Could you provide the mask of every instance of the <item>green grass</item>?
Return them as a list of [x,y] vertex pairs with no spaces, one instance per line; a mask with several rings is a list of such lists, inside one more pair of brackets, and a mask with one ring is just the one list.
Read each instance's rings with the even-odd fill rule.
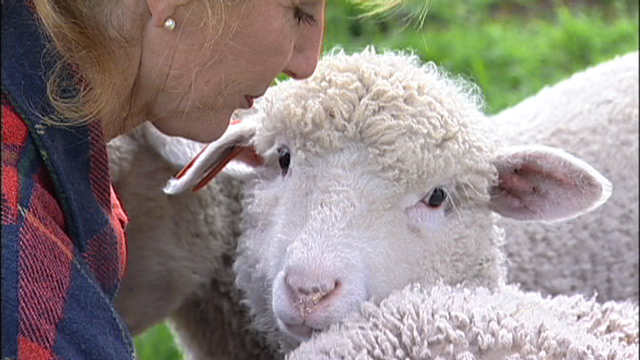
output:
[[524,0],[516,1],[473,0],[455,1],[433,0],[424,25],[418,29],[410,24],[397,24],[407,14],[400,13],[381,19],[367,19],[360,21],[353,19],[358,14],[356,7],[337,0],[329,0],[329,6],[336,4],[353,20],[345,21],[343,14],[329,11],[327,22],[326,49],[338,45],[349,51],[355,51],[373,43],[381,49],[413,49],[423,60],[433,61],[454,73],[464,75],[478,84],[485,94],[489,112],[494,112],[516,103],[540,89],[590,65],[606,60],[614,56],[638,49],[638,25],[637,4],[629,1],[609,1],[598,7],[568,7],[559,2],[554,6],[542,9],[532,7],[536,2]]
[[[638,1],[615,1],[463,0],[457,1],[433,0],[422,27],[406,20],[414,11],[410,5],[384,17],[358,19],[361,12],[356,6],[343,0],[328,0],[325,50],[338,45],[348,51],[357,51],[372,43],[382,49],[411,49],[424,60],[433,61],[456,74],[461,74],[477,83],[485,94],[488,112],[493,113],[514,104],[535,93],[544,86],[558,81],[586,67],[638,48]],[[176,360],[182,358],[166,325],[158,325],[135,339],[140,360]]]
[[135,338],[135,345],[138,358],[142,360],[174,360],[182,358],[181,352],[175,343],[172,335],[169,329],[166,325],[162,324],[152,328]]

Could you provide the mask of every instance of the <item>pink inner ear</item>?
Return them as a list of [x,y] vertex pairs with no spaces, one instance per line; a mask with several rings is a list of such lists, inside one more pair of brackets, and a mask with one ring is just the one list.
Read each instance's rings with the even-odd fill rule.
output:
[[237,145],[238,146],[231,147],[225,150],[221,157],[214,165],[208,173],[193,187],[192,191],[195,192],[202,188],[208,183],[232,160],[237,160],[242,161],[251,166],[260,166],[263,162],[262,158],[256,153],[254,148]]
[[524,163],[514,166],[511,172],[499,174],[499,189],[512,196],[520,198],[527,196],[540,194],[544,195],[546,188],[551,185],[561,187],[571,186],[573,182],[563,174],[547,171],[542,167],[534,163]]
[[192,192],[195,192],[199,190],[211,181],[226,165],[230,161],[240,152],[242,148],[238,147],[230,147],[224,151],[221,158],[217,162],[212,165],[214,165],[202,179],[193,187]]
[[[543,214],[557,211],[558,209],[556,202],[571,193],[575,185],[563,173],[548,171],[542,166],[534,162],[526,163],[515,163],[499,172],[499,183],[496,189],[492,193],[494,196],[494,204],[499,202],[511,209],[508,211],[525,214],[529,212]],[[528,218],[531,214],[525,216]]]
[[490,190],[492,208],[497,212],[504,216],[522,220],[536,220],[551,221],[574,217],[597,206],[603,202],[610,193],[608,181],[587,164],[558,150],[541,148],[536,151],[529,151],[513,152],[495,163],[499,176],[499,183]]
[[510,202],[510,206],[514,208],[523,208],[526,206],[520,198],[518,194],[524,192],[529,192],[531,187],[529,183],[522,178],[518,176],[510,174],[506,174],[499,177],[499,183],[498,188],[501,193],[500,196],[508,196],[508,201]]
[[262,157],[258,155],[253,147],[242,147],[239,153],[235,156],[235,160],[241,161],[253,167],[259,166],[263,165],[264,161]]

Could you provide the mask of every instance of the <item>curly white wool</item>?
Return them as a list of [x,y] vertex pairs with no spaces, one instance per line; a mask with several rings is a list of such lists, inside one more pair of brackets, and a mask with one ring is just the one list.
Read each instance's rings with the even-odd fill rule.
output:
[[598,303],[578,295],[544,298],[538,293],[526,293],[513,286],[507,286],[497,291],[478,288],[473,289],[440,285],[427,289],[414,285],[400,291],[396,291],[379,303],[364,303],[361,311],[302,345],[287,356],[287,360],[376,359],[382,360],[401,359],[421,360],[438,359],[447,360],[532,359],[556,360],[567,359],[591,359],[630,360],[638,358],[638,307],[629,302],[616,302]]

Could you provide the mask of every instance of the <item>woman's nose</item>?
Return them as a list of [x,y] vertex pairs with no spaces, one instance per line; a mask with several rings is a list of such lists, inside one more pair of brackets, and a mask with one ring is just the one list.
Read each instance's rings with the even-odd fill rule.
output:
[[317,25],[305,29],[296,40],[292,55],[283,72],[292,78],[297,79],[304,79],[310,77],[314,72],[321,54],[324,28],[324,20],[322,16],[320,19],[317,19]]
[[295,50],[287,66],[283,72],[290,77],[296,79],[304,79],[310,77],[315,70],[320,56],[320,48],[319,45],[317,49],[307,49],[303,51],[296,52]]

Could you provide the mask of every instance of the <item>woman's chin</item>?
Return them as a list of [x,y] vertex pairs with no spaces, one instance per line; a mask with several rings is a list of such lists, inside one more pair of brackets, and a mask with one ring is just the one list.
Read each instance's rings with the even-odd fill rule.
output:
[[181,137],[200,142],[207,143],[211,142],[219,138],[226,130],[229,124],[228,118],[222,125],[222,121],[212,120],[205,122],[200,121],[198,124],[191,123],[190,125],[182,124],[166,123],[162,121],[152,121],[153,125],[161,132],[166,135]]

